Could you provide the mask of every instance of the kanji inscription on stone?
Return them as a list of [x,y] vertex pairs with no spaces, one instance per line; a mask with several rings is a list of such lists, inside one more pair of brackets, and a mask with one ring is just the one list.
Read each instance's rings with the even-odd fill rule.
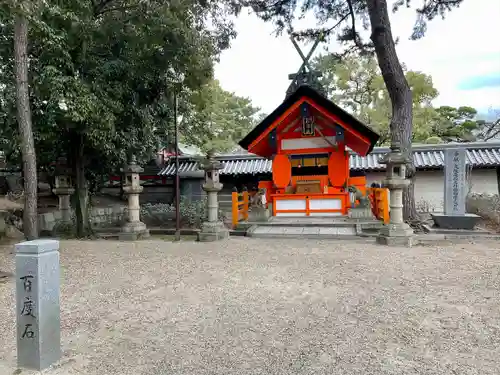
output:
[[16,244],[16,292],[17,340],[17,347],[18,367],[41,371],[60,359],[61,354],[60,341],[60,300],[59,240],[35,240]]
[[447,215],[465,215],[465,205],[468,186],[466,172],[466,148],[451,148],[445,150],[445,156],[444,160],[445,166],[445,177],[444,200],[444,210]]

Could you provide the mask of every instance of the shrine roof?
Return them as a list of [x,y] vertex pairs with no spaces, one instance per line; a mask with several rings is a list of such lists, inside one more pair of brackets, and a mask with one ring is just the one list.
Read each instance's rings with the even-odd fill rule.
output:
[[367,153],[370,153],[379,139],[379,135],[369,127],[338,106],[312,87],[307,85],[301,85],[294,93],[289,96],[270,114],[244,137],[238,144],[245,149],[248,149],[252,143],[274,123],[295,103],[304,97],[312,99],[316,103],[330,113],[334,115],[343,122],[349,125],[351,129],[366,137],[370,142],[370,147]]

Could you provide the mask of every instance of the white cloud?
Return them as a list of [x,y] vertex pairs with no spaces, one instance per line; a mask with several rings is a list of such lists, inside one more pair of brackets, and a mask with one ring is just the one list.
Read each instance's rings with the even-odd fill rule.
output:
[[[474,90],[458,90],[458,84],[466,78],[500,71],[500,43],[496,40],[500,34],[500,23],[498,19],[500,12],[500,0],[468,0],[448,14],[445,20],[437,18],[428,24],[428,32],[423,39],[416,41],[407,40],[411,33],[415,18],[415,10],[403,8],[391,17],[394,36],[400,39],[397,49],[401,61],[410,69],[424,72],[432,75],[435,86],[441,94],[434,104],[463,105],[471,105],[479,108],[500,107],[500,88],[494,88]],[[283,99],[289,83],[287,74],[295,72],[300,66],[302,60],[285,34],[277,38],[273,34],[273,26],[260,20],[254,15],[242,14],[236,22],[238,35],[231,48],[222,54],[220,63],[216,68],[216,75],[224,88],[250,98],[266,112],[273,110]],[[314,26],[313,18],[307,18],[297,28]],[[329,49],[338,48],[334,43],[330,43]],[[309,45],[303,48],[305,55],[309,50]]]

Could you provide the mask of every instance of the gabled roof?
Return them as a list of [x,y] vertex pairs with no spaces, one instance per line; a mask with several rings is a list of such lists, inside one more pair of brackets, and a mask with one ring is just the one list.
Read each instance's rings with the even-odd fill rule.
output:
[[340,120],[351,127],[351,129],[366,137],[370,141],[370,146],[367,154],[371,152],[379,139],[379,135],[370,128],[328,99],[315,89],[307,85],[301,85],[294,93],[289,96],[270,114],[247,135],[239,143],[240,146],[247,150],[254,141],[272,125],[295,103],[303,97],[309,98],[330,113],[334,115]]

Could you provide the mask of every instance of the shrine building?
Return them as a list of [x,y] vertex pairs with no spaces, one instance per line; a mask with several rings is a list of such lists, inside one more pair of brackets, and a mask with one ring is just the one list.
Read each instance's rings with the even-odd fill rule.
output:
[[347,214],[351,203],[348,187],[355,186],[365,193],[367,179],[363,176],[351,176],[349,165],[349,149],[361,156],[366,156],[372,151],[379,138],[378,134],[329,100],[317,90],[309,85],[299,86],[269,115],[244,138],[238,144],[250,153],[272,160],[272,179],[258,182],[259,188],[266,188],[267,201],[271,204],[273,216],[339,216]]

